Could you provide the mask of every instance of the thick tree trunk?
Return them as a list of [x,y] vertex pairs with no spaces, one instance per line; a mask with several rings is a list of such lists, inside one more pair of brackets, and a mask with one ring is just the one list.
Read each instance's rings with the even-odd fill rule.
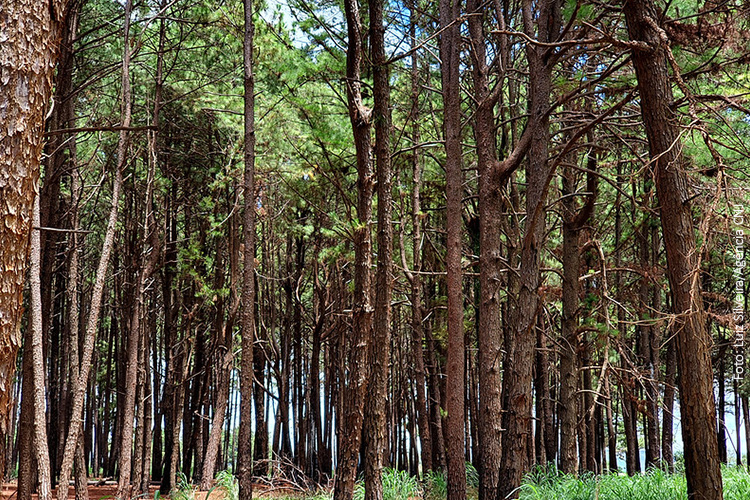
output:
[[444,107],[444,128],[446,160],[446,227],[447,231],[445,264],[447,273],[448,343],[446,366],[446,430],[448,500],[462,500],[466,498],[465,447],[465,379],[465,341],[461,260],[462,252],[462,198],[463,194],[462,175],[461,131],[459,67],[460,61],[460,1],[441,0],[439,8],[441,29],[440,44],[443,103]]
[[716,418],[713,388],[713,374],[710,357],[711,339],[705,328],[705,321],[699,277],[700,264],[696,246],[688,183],[677,118],[670,106],[674,99],[669,78],[667,57],[669,49],[666,35],[658,25],[659,16],[652,0],[636,1],[631,0],[623,3],[630,39],[643,45],[631,51],[641,98],[641,111],[648,139],[651,156],[655,161],[654,172],[668,266],[668,275],[675,314],[676,345],[680,380],[680,400],[688,493],[689,499],[718,500],[723,498],[720,465],[716,435]]
[[[0,108],[4,125],[0,134],[0,196],[3,201],[3,223],[0,227],[0,360],[0,438],[9,435],[12,388],[16,366],[16,356],[20,343],[19,331],[22,313],[22,295],[29,248],[33,202],[39,177],[40,155],[42,151],[46,109],[51,93],[53,71],[57,55],[58,37],[57,21],[63,16],[66,2],[62,0],[46,0],[42,2],[29,0],[10,0],[0,3],[0,36],[3,40],[3,49],[0,58]],[[0,453],[0,478],[6,477],[5,453]]]
[[[543,54],[547,49],[528,43],[526,49],[529,65],[531,118],[535,120],[526,173],[526,221],[519,276],[520,289],[517,310],[513,317],[511,338],[506,343],[508,348],[504,370],[503,389],[504,416],[503,423],[502,453],[497,499],[502,500],[517,492],[523,476],[530,468],[528,448],[531,436],[532,402],[532,376],[534,349],[536,344],[535,332],[540,298],[538,289],[541,283],[540,264],[546,221],[544,202],[546,194],[546,179],[548,175],[549,118],[547,112],[550,105],[552,60]],[[536,27],[539,42],[548,43],[554,41],[559,31],[559,4],[555,1],[539,3],[539,11],[535,12],[531,0],[526,0],[523,5],[524,27],[528,36],[533,36]]]
[[391,125],[389,72],[386,51],[384,9],[384,0],[369,0],[370,34],[372,61],[374,107],[372,117],[375,130],[375,154],[377,186],[377,262],[373,336],[370,349],[370,373],[364,421],[365,457],[365,500],[383,500],[382,472],[387,460],[386,453],[388,427],[384,408],[388,401],[388,383],[391,352],[391,300],[393,284],[392,269],[392,185],[390,139]]
[[352,500],[359,459],[364,410],[364,403],[367,386],[368,362],[373,324],[373,311],[371,303],[371,227],[373,183],[371,157],[371,111],[365,107],[362,96],[361,67],[364,56],[360,14],[357,0],[345,0],[345,14],[348,34],[347,65],[347,99],[356,152],[358,177],[357,184],[358,197],[357,206],[358,225],[353,236],[355,253],[353,326],[348,346],[344,343],[346,367],[342,388],[342,405],[337,432],[339,453],[334,494],[334,500]]
[[[497,493],[498,477],[498,465],[501,454],[501,364],[502,326],[500,305],[503,264],[500,252],[501,230],[502,184],[494,174],[497,162],[495,136],[494,109],[499,93],[491,94],[489,87],[490,69],[488,65],[485,45],[484,8],[478,0],[469,0],[466,9],[474,14],[468,20],[472,51],[471,55],[474,86],[474,98],[477,103],[474,119],[474,133],[477,150],[477,162],[479,190],[479,242],[480,290],[478,318],[478,358],[479,398],[478,425],[479,470],[480,475],[479,500],[494,500]],[[450,43],[459,44],[458,39]]]

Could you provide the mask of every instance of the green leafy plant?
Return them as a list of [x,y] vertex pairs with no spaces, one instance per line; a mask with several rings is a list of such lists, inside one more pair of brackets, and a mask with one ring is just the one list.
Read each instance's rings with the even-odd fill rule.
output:
[[224,490],[226,500],[238,500],[239,496],[239,485],[237,479],[228,471],[220,471],[216,477],[216,487]]
[[[391,469],[385,469],[383,473],[383,500],[408,500],[418,498],[422,498],[422,488],[416,477],[412,476],[407,471],[399,471]],[[365,489],[363,481],[359,481],[355,487],[354,500],[364,500],[365,494]]]

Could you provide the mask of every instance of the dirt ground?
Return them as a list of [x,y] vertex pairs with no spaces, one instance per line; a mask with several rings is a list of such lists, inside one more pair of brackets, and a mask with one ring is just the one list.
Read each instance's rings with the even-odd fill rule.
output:
[[[287,498],[294,497],[301,498],[303,495],[293,490],[271,488],[261,485],[254,485],[253,498]],[[102,486],[94,484],[90,484],[88,490],[89,500],[103,500],[114,499],[117,485],[108,483]],[[3,483],[0,492],[0,500],[16,500],[16,482]],[[210,496],[207,495],[208,492],[195,492],[195,500],[225,500],[225,494],[221,489],[216,489],[210,492]],[[149,498],[152,499],[159,486],[152,485]],[[69,500],[75,500],[75,495],[74,490],[71,486]],[[38,496],[34,494],[31,500],[37,500]],[[147,500],[143,497],[138,497],[138,500]]]

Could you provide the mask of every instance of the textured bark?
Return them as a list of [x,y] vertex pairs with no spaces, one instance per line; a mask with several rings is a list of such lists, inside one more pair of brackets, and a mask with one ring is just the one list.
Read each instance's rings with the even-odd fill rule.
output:
[[[40,230],[32,230],[31,240],[30,275],[31,303],[30,319],[31,343],[27,347],[32,358],[34,422],[34,446],[36,458],[38,478],[38,494],[40,500],[48,500],[52,499],[51,483],[50,460],[47,437],[47,433],[45,385],[42,320],[41,273],[41,239]],[[41,227],[39,195],[34,200],[32,222],[36,228]]]
[[[202,465],[200,488],[203,491],[207,491],[211,488],[221,440],[221,436],[229,398],[229,391],[230,387],[229,380],[232,360],[231,345],[222,345],[219,351],[219,355],[220,365],[217,370],[216,401],[210,432],[204,458]],[[223,314],[223,311],[219,311],[218,314]],[[258,446],[256,437],[256,447]]]
[[[33,425],[34,406],[33,401],[33,361],[31,356],[23,356],[22,365],[22,380],[20,413],[18,437],[18,485],[17,494],[19,500],[31,500],[36,484],[36,476],[35,457],[33,437],[34,432]],[[25,336],[30,336],[31,330],[27,329]]]
[[[131,495],[130,483],[131,477],[136,388],[138,361],[138,350],[140,338],[140,314],[143,307],[139,307],[143,299],[145,271],[141,271],[135,299],[136,303],[130,325],[127,342],[124,404],[122,408],[122,425],[119,432],[120,444],[119,478],[116,496],[119,499],[129,499]],[[121,86],[122,90],[121,105],[121,122],[124,127],[130,127],[132,112],[132,96],[130,82],[130,61],[131,57],[130,36],[130,29],[132,0],[126,0],[124,7],[123,48]],[[127,130],[122,130],[119,135],[117,154],[118,170],[123,171],[128,158],[128,150],[129,136]]]
[[[12,388],[16,366],[16,356],[20,343],[19,331],[22,313],[22,295],[29,248],[33,201],[37,190],[44,124],[45,111],[50,99],[53,71],[57,55],[58,39],[57,21],[63,16],[65,5],[64,0],[47,0],[42,2],[29,0],[8,0],[0,3],[0,36],[3,40],[3,49],[0,53],[0,120],[5,124],[0,131],[0,197],[3,201],[2,217],[4,222],[0,225],[0,359],[0,437],[9,435]],[[0,478],[5,477],[5,454],[0,452]]]
[[[552,60],[544,55],[547,49],[527,43],[526,50],[529,66],[531,104],[531,116],[535,121],[526,172],[526,203],[527,223],[524,235],[519,276],[520,291],[517,311],[513,318],[511,340],[505,344],[509,347],[504,368],[503,391],[504,414],[503,423],[502,453],[497,499],[502,500],[517,492],[523,476],[530,468],[528,447],[531,440],[532,396],[532,376],[533,360],[536,337],[535,331],[539,306],[540,262],[545,230],[544,206],[548,173],[549,118],[547,112],[550,104]],[[539,12],[534,12],[532,2],[528,0],[523,3],[524,28],[528,36],[533,36],[535,26],[538,40],[547,44],[555,39],[559,30],[559,3],[554,1],[539,3]]]
[[465,447],[465,379],[465,339],[461,261],[462,251],[462,165],[459,68],[460,62],[460,1],[441,0],[439,7],[441,31],[440,44],[442,87],[444,110],[444,128],[446,160],[445,164],[446,178],[446,231],[447,310],[448,344],[446,366],[446,444],[448,500],[462,500],[466,498]]
[[387,458],[385,457],[388,427],[384,408],[388,402],[389,365],[391,358],[391,299],[393,286],[392,265],[393,238],[391,221],[392,207],[392,184],[390,143],[391,123],[389,74],[386,52],[384,9],[384,0],[369,0],[370,30],[374,106],[372,115],[375,131],[375,142],[374,146],[377,183],[377,260],[373,335],[370,347],[369,379],[364,424],[365,454],[365,500],[383,500],[382,474]]
[[244,199],[243,237],[244,243],[241,328],[242,327],[240,379],[241,402],[240,407],[240,424],[238,444],[238,458],[239,500],[252,500],[252,491],[253,457],[251,444],[252,434],[252,405],[254,374],[253,359],[253,348],[255,333],[255,229],[256,209],[255,186],[255,101],[254,90],[255,86],[254,63],[254,29],[252,0],[244,0],[244,42],[243,46],[244,78]]
[[688,494],[691,499],[718,500],[723,498],[721,473],[716,435],[716,412],[713,389],[713,374],[710,357],[711,339],[707,331],[699,278],[699,255],[697,254],[687,175],[684,169],[686,163],[682,153],[679,124],[670,105],[674,100],[668,72],[668,38],[658,26],[659,16],[652,0],[624,2],[624,11],[630,39],[646,45],[631,51],[636,72],[641,100],[641,111],[652,157],[668,268],[668,274],[675,317],[676,344],[680,382],[680,401]]
[[[577,405],[573,403],[577,400],[578,372],[577,353],[579,344],[578,337],[578,314],[579,302],[578,281],[580,274],[580,260],[579,227],[571,223],[575,216],[573,212],[575,208],[571,197],[563,198],[563,207],[567,221],[563,223],[563,288],[562,337],[560,351],[560,403],[558,407],[560,426],[560,468],[564,473],[575,474],[578,470],[577,449],[576,445],[577,433]],[[563,196],[574,191],[570,177],[570,169],[566,169],[566,174],[563,180]]]
[[[484,16],[485,7],[477,0],[468,0],[467,10],[476,14],[469,17],[468,22],[472,51],[471,55],[474,95],[477,105],[474,117],[474,134],[476,143],[479,192],[479,223],[480,285],[478,337],[479,406],[478,421],[479,470],[480,475],[479,500],[494,499],[497,492],[498,468],[501,452],[501,362],[502,328],[500,303],[503,265],[501,256],[502,200],[502,183],[496,176],[496,155],[494,109],[499,94],[491,94],[489,87],[489,69],[485,45]],[[458,38],[453,43],[460,44]]]
[[345,0],[345,11],[348,35],[347,62],[347,102],[356,150],[358,199],[357,204],[357,217],[359,221],[353,236],[355,253],[353,321],[351,336],[345,349],[346,368],[342,388],[343,406],[337,431],[339,455],[334,492],[334,500],[351,500],[353,493],[359,459],[364,410],[364,401],[367,388],[368,360],[373,324],[373,311],[371,303],[371,230],[373,183],[371,157],[371,111],[365,107],[362,98],[361,68],[364,54],[359,6],[357,0]]
[[578,466],[576,444],[578,416],[574,405],[566,403],[578,400],[577,389],[579,376],[577,359],[580,343],[578,339],[579,316],[580,241],[580,232],[593,213],[597,187],[595,171],[596,167],[595,157],[593,153],[588,156],[587,166],[588,170],[586,188],[587,195],[585,204],[579,209],[573,196],[577,191],[574,169],[564,168],[562,181],[563,207],[563,292],[562,339],[560,353],[560,404],[558,408],[560,424],[560,467],[563,472],[573,474],[577,473]]

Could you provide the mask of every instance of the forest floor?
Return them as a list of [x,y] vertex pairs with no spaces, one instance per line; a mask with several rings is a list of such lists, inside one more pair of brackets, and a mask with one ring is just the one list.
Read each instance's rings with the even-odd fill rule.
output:
[[[303,496],[297,491],[270,487],[262,485],[254,485],[253,498],[260,498],[272,499],[281,498],[300,498]],[[105,500],[114,499],[116,491],[117,485],[113,483],[104,485],[90,484],[88,488],[88,492],[89,500]],[[221,489],[217,488],[207,492],[195,491],[191,500],[226,500],[226,493]],[[15,481],[7,483],[3,483],[0,489],[0,500],[16,500],[16,494],[17,486]],[[153,499],[159,488],[155,485],[151,486],[149,498]],[[75,500],[75,490],[71,487],[70,489],[69,500]],[[31,500],[37,500],[38,496],[34,493]],[[139,497],[139,500],[147,500],[143,497]]]

